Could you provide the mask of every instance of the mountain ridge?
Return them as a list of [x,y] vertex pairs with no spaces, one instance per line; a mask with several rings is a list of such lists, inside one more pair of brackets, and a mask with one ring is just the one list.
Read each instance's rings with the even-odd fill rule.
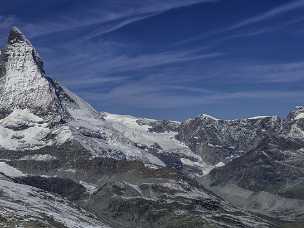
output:
[[[235,182],[230,183],[229,173],[237,172],[237,168],[241,167],[258,186],[265,184],[256,191],[268,190],[272,182],[262,182],[256,175],[256,168],[250,173],[247,165],[259,161],[262,151],[255,148],[267,148],[274,161],[275,170],[281,172],[276,162],[283,162],[283,165],[299,165],[294,162],[301,151],[304,128],[302,116],[304,109],[298,108],[285,119],[277,117],[256,117],[237,120],[221,120],[205,114],[182,122],[158,120],[98,112],[94,108],[54,80],[48,77],[43,68],[43,62],[35,49],[19,29],[13,28],[9,36],[8,44],[1,53],[0,96],[0,170],[12,183],[7,192],[22,191],[22,187],[38,189],[44,194],[54,195],[94,215],[101,224],[96,226],[125,227],[194,228],[227,227],[279,227],[270,217],[283,219],[292,218],[288,214],[283,218],[274,213],[262,210],[262,216],[255,215],[257,211],[240,203],[236,206],[235,201],[213,187],[228,184],[238,184],[239,176],[235,175]],[[54,220],[63,223],[63,227],[72,227],[81,228],[86,226],[61,220],[55,216]],[[292,150],[288,164],[279,156],[286,148]],[[292,177],[287,171],[284,179],[293,180],[295,184],[302,178],[301,174]],[[287,198],[298,192],[291,188],[281,196]],[[33,221],[40,221],[35,214],[29,214]],[[42,196],[36,193],[31,196],[38,201]],[[292,205],[288,208],[300,213],[300,209]],[[48,218],[52,213],[51,207],[45,211]],[[256,190],[246,183],[240,187]],[[265,138],[270,138],[275,146],[265,142]],[[250,160],[251,150],[258,156]],[[17,204],[20,199],[16,197],[10,200]],[[263,168],[266,164],[258,162],[258,167]],[[20,211],[18,219],[25,220]],[[49,220],[47,227],[55,227]],[[302,200],[296,195],[293,200]],[[38,192],[32,189],[27,192]],[[286,212],[284,207],[279,210]],[[292,158],[294,152],[297,156]]]

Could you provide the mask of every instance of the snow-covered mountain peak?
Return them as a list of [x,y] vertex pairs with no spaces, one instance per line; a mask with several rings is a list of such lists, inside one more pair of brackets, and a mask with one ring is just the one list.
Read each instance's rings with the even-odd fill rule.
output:
[[288,115],[287,119],[292,121],[296,120],[295,121],[302,119],[304,119],[304,106],[296,106],[294,110],[291,111]]
[[14,26],[14,27],[11,28],[8,38],[8,42],[9,44],[20,43],[25,43],[29,45],[31,45],[31,43],[26,37],[18,28]]
[[43,62],[37,51],[23,33],[18,28],[13,27],[9,35],[7,44],[0,54],[0,118],[5,117],[16,110],[25,110],[25,109],[34,114],[57,122],[63,119],[65,120],[75,118],[79,115],[83,115],[90,116],[96,114],[96,111],[89,105],[81,99],[63,87],[57,82],[48,77],[44,70]]
[[59,106],[59,101],[54,88],[45,74],[42,61],[36,50],[20,30],[14,27],[9,34],[8,43],[1,53],[0,64],[1,68],[0,75],[0,113],[5,116],[17,109],[28,109],[38,114],[48,114],[52,110],[57,110]]
[[219,120],[219,119],[215,117],[205,113],[204,113],[200,115],[200,118],[204,119],[208,119],[216,121]]

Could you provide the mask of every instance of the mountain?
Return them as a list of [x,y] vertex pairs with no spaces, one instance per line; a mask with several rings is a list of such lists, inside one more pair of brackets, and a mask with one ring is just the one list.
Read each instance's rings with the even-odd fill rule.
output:
[[[284,221],[301,222],[303,166],[303,111],[300,107],[285,119],[275,117],[257,117],[240,120],[220,120],[205,114],[199,117],[181,122],[142,118],[99,112],[80,98],[54,80],[48,77],[43,67],[43,61],[31,43],[19,29],[13,28],[10,32],[6,46],[1,50],[0,61],[0,196],[1,203],[0,226],[5,227],[17,226],[30,227],[129,227],[166,228],[277,227]],[[279,195],[275,203],[282,203],[272,211],[258,195],[264,192],[272,196]],[[242,193],[249,191],[252,204],[246,204],[248,197]],[[233,185],[239,191],[228,193]],[[252,207],[254,203],[261,203],[259,209]]]
[[279,219],[293,221],[303,221],[304,197],[303,199],[304,182],[304,107],[299,106],[284,119],[274,116],[261,116],[238,120],[222,120],[206,115],[185,121],[181,126],[177,137],[203,158],[203,160],[210,164],[220,164],[217,168],[212,170],[209,175],[200,178],[200,183],[236,206],[258,213],[270,216]]
[[46,115],[50,112],[51,113],[59,111],[60,105],[60,101],[57,96],[55,89],[51,84],[51,83],[45,75],[43,68],[43,63],[37,52],[32,46],[30,42],[17,28],[13,28],[10,32],[7,45],[1,52],[1,96],[0,100],[1,114],[4,115],[8,114],[17,109],[25,109],[29,108],[32,112]]
[[204,161],[213,164],[225,164],[236,158],[241,156],[251,149],[256,147],[263,139],[269,135],[277,134],[281,130],[282,124],[282,120],[276,116],[261,116],[238,120],[224,120],[218,119],[209,115],[204,114],[197,118],[191,119],[184,122],[179,130],[178,139],[182,141],[203,158]]

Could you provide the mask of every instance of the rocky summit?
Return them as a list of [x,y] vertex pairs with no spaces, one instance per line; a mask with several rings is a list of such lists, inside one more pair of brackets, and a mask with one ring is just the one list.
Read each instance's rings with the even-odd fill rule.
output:
[[284,119],[274,116],[263,116],[237,120],[223,120],[204,114],[196,118],[182,122],[158,120],[113,114],[97,111],[87,103],[54,80],[48,77],[43,67],[43,61],[31,43],[19,29],[12,28],[6,45],[1,51],[0,66],[0,227],[38,227],[83,228],[90,227],[111,228],[208,228],[291,227],[304,225],[304,107],[298,107]]

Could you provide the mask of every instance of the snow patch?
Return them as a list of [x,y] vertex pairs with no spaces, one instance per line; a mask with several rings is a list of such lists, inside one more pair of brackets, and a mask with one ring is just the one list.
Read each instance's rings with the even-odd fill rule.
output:
[[86,191],[90,194],[92,194],[97,191],[98,188],[96,186],[83,181],[80,181],[79,184],[80,184],[86,188]]
[[[9,115],[5,118],[0,121],[0,148],[11,150],[34,150],[38,149],[55,144],[59,145],[64,143],[68,140],[72,138],[72,133],[68,126],[64,126],[58,129],[53,130],[49,128],[48,124],[41,118],[32,113],[27,109],[22,110],[20,109],[16,109]],[[49,138],[50,135],[54,135],[54,138]]]
[[34,126],[17,132],[13,130],[6,128],[0,125],[0,147],[11,150],[25,150],[23,149],[33,150],[41,148],[45,146],[46,146],[46,142],[42,140],[50,133],[50,129],[42,126]]
[[291,127],[290,131],[288,135],[291,137],[298,138],[303,138],[304,136],[304,131],[300,128],[298,127],[296,123],[294,124],[292,124]]
[[219,148],[223,148],[223,146],[217,145],[215,145],[211,143],[207,143],[208,146],[211,147]]
[[268,118],[272,118],[272,116],[257,116],[248,118],[246,119],[250,120],[255,120]]
[[218,163],[214,166],[217,168],[225,166],[225,163],[221,162]]
[[0,124],[7,128],[10,128],[17,129],[21,127],[29,127],[34,125],[35,124],[39,124],[43,123],[43,119],[33,114],[27,109],[21,110],[22,109],[19,109],[15,110],[9,115],[5,118],[0,121]]
[[[134,142],[151,146],[151,145],[157,143],[165,150],[180,148],[184,148],[187,147],[175,139],[176,132],[170,132],[160,133],[148,132],[150,126],[146,125],[139,125],[137,122],[138,119],[136,117],[120,115],[111,114],[107,114],[105,118],[108,123],[116,130],[120,132],[127,138]],[[153,120],[148,119],[152,122]]]
[[190,160],[186,158],[182,158],[180,159],[183,164],[189,166],[198,168],[202,170],[203,174],[203,175],[207,175],[214,167],[203,162],[204,161],[195,162]]
[[296,115],[295,120],[304,119],[304,112],[302,113],[300,113]]
[[64,126],[54,131],[53,133],[56,134],[55,141],[56,144],[59,145],[63,144],[68,141],[72,139],[73,137],[72,132],[68,126]]
[[75,174],[76,173],[76,169],[65,169],[64,172],[67,172]]
[[17,177],[24,176],[26,175],[19,170],[11,166],[4,162],[0,162],[0,173],[2,173],[7,176],[12,177]]
[[220,120],[219,119],[210,115],[206,114],[202,114],[201,116],[202,118],[211,119],[216,121]]
[[20,160],[27,160],[42,161],[48,161],[57,160],[57,158],[56,157],[49,154],[35,154],[33,155],[27,155],[19,159]]

